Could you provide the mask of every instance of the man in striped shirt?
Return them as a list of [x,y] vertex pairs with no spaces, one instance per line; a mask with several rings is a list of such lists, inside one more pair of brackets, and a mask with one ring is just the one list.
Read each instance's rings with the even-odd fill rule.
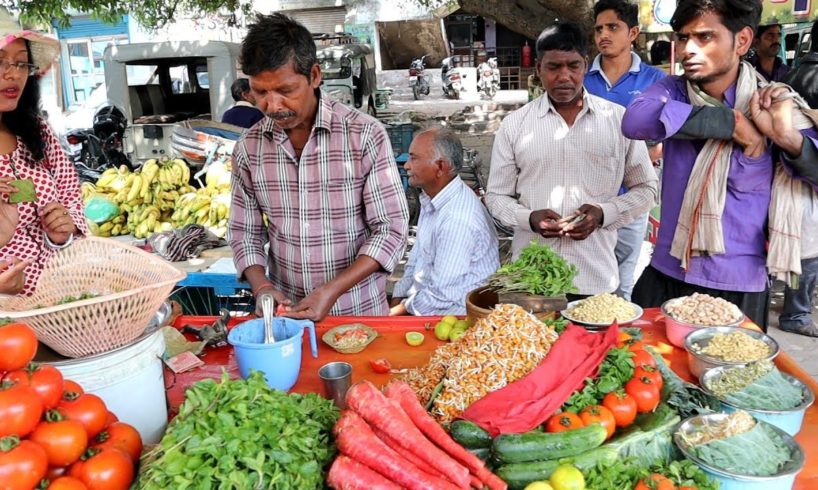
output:
[[[624,138],[620,129],[624,108],[588,93],[582,85],[587,66],[586,36],[576,23],[559,23],[544,30],[537,42],[537,69],[546,93],[505,118],[495,138],[487,196],[487,207],[499,221],[515,229],[512,245],[515,257],[532,239],[546,244],[579,269],[575,284],[581,296],[615,291],[619,283],[617,262],[614,252],[617,236],[616,230],[650,209],[656,201],[658,180],[644,143]],[[624,194],[617,195],[622,184],[628,189]]]
[[234,149],[231,213],[227,232],[238,274],[248,280],[256,298],[265,293],[272,294],[279,304],[285,305],[285,316],[319,321],[328,315],[386,315],[389,309],[385,290],[386,278],[401,258],[405,245],[408,220],[407,205],[387,133],[379,122],[334,100],[320,90],[321,74],[312,37],[306,27],[279,13],[259,16],[256,24],[251,25],[241,49],[242,70],[249,76],[251,90],[265,118],[245,133]]
[[396,285],[393,292],[393,315],[411,314],[424,316],[466,313],[465,300],[466,294],[484,283],[487,277],[499,268],[498,242],[492,219],[472,189],[461,180],[458,174],[463,165],[462,144],[454,133],[447,129],[434,129],[418,134],[409,148],[409,159],[405,166],[411,185],[423,189],[420,198],[421,206],[417,238],[402,278]]

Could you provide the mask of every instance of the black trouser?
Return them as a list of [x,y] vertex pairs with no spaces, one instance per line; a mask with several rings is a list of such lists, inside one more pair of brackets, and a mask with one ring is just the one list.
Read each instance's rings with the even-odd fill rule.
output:
[[769,307],[769,287],[761,292],[740,292],[719,290],[686,283],[666,275],[648,265],[635,285],[632,296],[632,301],[643,308],[658,307],[668,299],[691,295],[696,292],[722,298],[737,305],[748,318],[753,321],[766,332],[768,323]]

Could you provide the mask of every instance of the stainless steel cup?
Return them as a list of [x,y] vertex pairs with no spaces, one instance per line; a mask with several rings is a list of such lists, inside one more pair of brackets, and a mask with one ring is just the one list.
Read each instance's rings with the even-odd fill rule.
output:
[[319,369],[319,376],[323,382],[326,395],[329,399],[332,399],[338,408],[344,410],[346,407],[345,397],[351,383],[352,365],[346,362],[332,362],[326,364]]

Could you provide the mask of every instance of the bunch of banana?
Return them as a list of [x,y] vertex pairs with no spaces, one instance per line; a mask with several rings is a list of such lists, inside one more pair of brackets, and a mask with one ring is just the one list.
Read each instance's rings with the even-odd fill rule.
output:
[[83,202],[87,203],[93,195],[97,194],[97,190],[95,184],[88,182],[83,182],[81,185],[81,194]]
[[214,161],[208,166],[205,177],[206,187],[218,194],[230,191],[232,162],[229,158],[225,160]]
[[183,159],[176,159],[163,162],[158,171],[158,181],[161,189],[165,191],[176,190],[189,184],[190,178],[190,170]]
[[96,184],[96,189],[97,193],[108,194],[113,200],[114,196],[119,196],[124,191],[122,198],[126,197],[134,180],[134,176],[126,166],[122,165],[119,169],[108,169],[101,175]]
[[170,223],[161,221],[161,212],[155,205],[139,205],[129,214],[126,229],[130,232],[137,238],[146,238],[152,234],[161,231],[169,231],[173,228]]
[[175,203],[175,208],[171,218],[171,222],[175,228],[181,228],[190,224],[199,224],[204,226],[219,237],[224,237],[226,233],[227,220],[229,216],[230,194],[220,194],[211,197],[212,189],[202,188],[193,193],[187,193],[180,196]]
[[97,224],[88,220],[87,223],[92,234],[96,236],[109,237],[124,235],[129,233],[126,223],[126,217],[123,213],[101,224]]

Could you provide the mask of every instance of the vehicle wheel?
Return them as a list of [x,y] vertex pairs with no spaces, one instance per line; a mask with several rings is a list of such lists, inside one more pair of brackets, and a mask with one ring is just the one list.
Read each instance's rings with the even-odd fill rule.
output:
[[419,100],[420,96],[420,91],[417,85],[416,85],[412,87],[414,99],[417,100]]
[[420,208],[419,193],[417,188],[410,186],[405,191],[408,206],[409,214],[409,226],[416,226],[419,220]]
[[377,118],[377,111],[374,102],[372,98],[370,98],[368,103],[367,112],[368,114],[374,118]]
[[456,101],[457,100],[460,98],[460,91],[458,90],[453,90],[453,97]]
[[488,95],[490,99],[493,99],[496,94],[496,90],[494,87],[490,87],[488,91]]

